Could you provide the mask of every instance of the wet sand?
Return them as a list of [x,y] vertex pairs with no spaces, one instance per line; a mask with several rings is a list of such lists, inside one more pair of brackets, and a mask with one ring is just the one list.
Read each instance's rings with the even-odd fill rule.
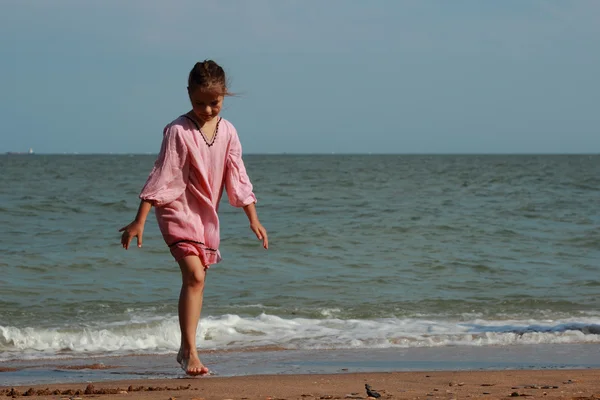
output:
[[227,377],[210,376],[193,378],[137,380],[102,382],[88,382],[0,388],[0,399],[26,395],[41,399],[83,399],[87,398],[106,399],[187,399],[191,400],[256,399],[270,400],[283,399],[367,399],[366,383],[384,399],[499,399],[515,397],[558,399],[600,399],[600,369],[568,369],[560,370],[449,371],[386,372],[368,373],[309,374],[291,375],[262,375]]

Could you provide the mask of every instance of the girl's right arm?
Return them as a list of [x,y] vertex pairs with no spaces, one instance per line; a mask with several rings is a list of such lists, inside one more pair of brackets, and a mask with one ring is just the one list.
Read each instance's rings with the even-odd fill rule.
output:
[[142,247],[142,242],[143,232],[147,216],[152,206],[150,202],[145,200],[141,200],[136,217],[135,217],[134,221],[119,230],[119,232],[123,232],[122,236],[121,241],[123,248],[128,249],[131,241],[135,237],[137,237],[137,243],[138,247]]
[[177,125],[168,125],[163,131],[163,139],[160,152],[152,170],[139,196],[141,200],[136,217],[133,222],[118,231],[122,233],[121,244],[127,250],[133,238],[137,237],[138,247],[142,247],[142,237],[146,218],[152,206],[159,207],[176,199],[185,191],[189,168],[187,160],[187,146],[180,130]]

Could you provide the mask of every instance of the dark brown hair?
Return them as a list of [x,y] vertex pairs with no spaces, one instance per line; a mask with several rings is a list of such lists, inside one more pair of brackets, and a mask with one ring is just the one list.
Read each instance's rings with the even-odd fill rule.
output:
[[230,94],[228,87],[225,73],[222,67],[212,60],[204,60],[206,61],[196,63],[190,72],[188,79],[188,87],[190,91],[200,88],[202,90],[216,91],[225,96]]

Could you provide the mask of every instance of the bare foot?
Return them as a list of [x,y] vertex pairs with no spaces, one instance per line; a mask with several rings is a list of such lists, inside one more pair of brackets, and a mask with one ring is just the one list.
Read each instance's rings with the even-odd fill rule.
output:
[[203,365],[197,355],[197,354],[194,355],[190,354],[189,358],[185,358],[183,350],[182,351],[181,347],[177,355],[177,361],[181,366],[181,367],[187,375],[195,376],[208,374],[209,372],[208,368]]
[[208,368],[203,365],[198,357],[199,356],[189,356],[191,357],[187,360],[184,360],[182,364],[183,364],[187,361],[187,367],[185,370],[186,374],[191,375],[203,375],[208,374],[209,371]]

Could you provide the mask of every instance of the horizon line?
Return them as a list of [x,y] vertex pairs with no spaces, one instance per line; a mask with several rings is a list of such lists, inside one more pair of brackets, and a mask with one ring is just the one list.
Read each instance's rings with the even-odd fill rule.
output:
[[[263,153],[257,152],[245,152],[243,156],[279,156],[283,155],[302,156],[325,156],[348,155],[388,155],[411,156],[417,155],[424,156],[440,155],[447,156],[447,155],[458,156],[504,155],[554,155],[552,156],[563,155],[565,156],[572,155],[593,156],[600,155],[600,152],[395,152],[391,153],[385,152],[267,152]],[[20,153],[2,152],[0,155],[11,156],[25,156],[48,155],[64,156],[67,155],[100,155],[107,156],[111,155],[118,156],[157,156],[159,152],[148,152],[144,153],[130,152],[116,153],[118,152],[64,152],[60,153],[56,152],[40,153]]]

